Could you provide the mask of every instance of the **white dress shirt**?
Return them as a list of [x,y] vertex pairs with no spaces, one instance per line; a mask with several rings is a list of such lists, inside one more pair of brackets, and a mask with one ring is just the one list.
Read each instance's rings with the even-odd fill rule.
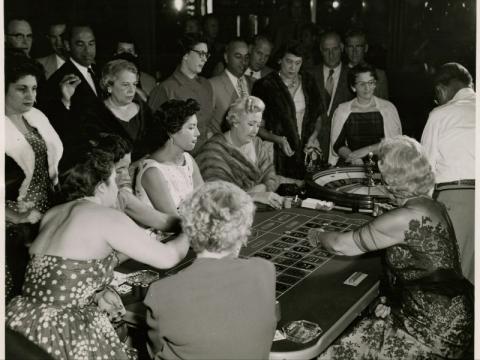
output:
[[421,143],[434,171],[436,183],[449,182],[464,179],[475,179],[475,107],[476,95],[473,89],[469,88],[463,88],[457,92],[453,98],[445,104],[437,107],[431,111],[422,135]]
[[61,57],[56,54],[55,53],[56,65],[57,71],[65,62],[65,60],[61,58]]
[[[341,69],[341,62],[337,67],[333,68],[334,72],[332,75],[333,79],[333,90],[331,96],[330,102],[328,108],[327,114],[330,114],[332,103],[334,98],[338,83],[340,75]],[[324,86],[325,87],[327,86],[326,85],[329,74],[331,68],[325,65],[323,65]]]
[[249,76],[257,80],[260,79],[261,79],[261,71],[256,71],[252,70],[249,66],[245,72],[245,75],[248,76]]
[[225,71],[231,82],[233,86],[239,97],[241,97],[241,95],[238,88],[238,82],[239,80],[243,82],[244,89],[248,96],[249,94],[248,86],[246,81],[245,76],[242,75],[240,78],[238,78],[234,75],[227,69],[225,69]]
[[87,81],[87,82],[92,89],[96,95],[98,95],[95,86],[95,84],[91,75],[88,71],[88,68],[78,63],[72,58],[69,59],[72,61],[72,62],[82,74]]

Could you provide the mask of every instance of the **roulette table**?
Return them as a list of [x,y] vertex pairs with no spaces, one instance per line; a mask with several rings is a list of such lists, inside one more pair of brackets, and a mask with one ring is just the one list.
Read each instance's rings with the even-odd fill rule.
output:
[[[248,245],[241,250],[240,257],[258,256],[273,262],[277,270],[276,293],[281,315],[276,329],[281,329],[291,321],[304,320],[318,324],[321,329],[321,335],[310,342],[302,344],[283,339],[273,342],[270,359],[310,359],[321,353],[370,303],[378,294],[379,277],[381,270],[379,255],[374,253],[355,257],[344,257],[332,255],[319,248],[311,248],[306,239],[309,228],[321,228],[327,231],[347,231],[357,228],[372,218],[365,214],[335,211],[322,211],[300,208],[293,208],[281,210],[257,212]],[[144,327],[145,319],[145,308],[141,300],[145,292],[122,296],[127,310],[126,321],[135,327]],[[121,265],[116,270],[125,273],[129,273],[149,269],[157,272],[160,278],[174,274],[188,266],[194,261],[194,253],[190,251],[186,258],[174,268],[164,271],[152,268],[131,260]],[[347,281],[360,274],[362,280],[354,284]]]
[[311,175],[306,181],[306,188],[307,196],[315,198],[334,202],[336,209],[349,210],[356,212],[372,212],[376,203],[389,203],[390,199],[389,194],[384,185],[380,173],[362,166],[344,167],[332,168],[317,172]]

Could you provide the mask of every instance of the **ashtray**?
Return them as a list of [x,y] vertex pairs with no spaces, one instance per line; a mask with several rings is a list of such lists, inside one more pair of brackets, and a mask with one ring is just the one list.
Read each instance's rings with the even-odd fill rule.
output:
[[320,328],[318,324],[305,320],[298,320],[287,323],[282,329],[285,335],[287,340],[294,342],[303,344],[311,341],[318,337],[322,333],[322,329]]

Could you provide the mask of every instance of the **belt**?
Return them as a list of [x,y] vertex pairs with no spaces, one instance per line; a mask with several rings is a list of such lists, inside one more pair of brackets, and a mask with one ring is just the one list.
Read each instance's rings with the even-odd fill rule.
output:
[[436,189],[447,186],[461,186],[463,185],[468,186],[475,187],[475,179],[462,179],[460,180],[448,182],[437,183],[435,186]]

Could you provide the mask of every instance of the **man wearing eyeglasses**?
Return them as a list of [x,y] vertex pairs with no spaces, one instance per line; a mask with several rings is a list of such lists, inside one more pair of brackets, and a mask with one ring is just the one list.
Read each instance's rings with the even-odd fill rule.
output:
[[470,282],[474,283],[474,249],[475,171],[475,111],[476,95],[474,90],[472,77],[466,68],[457,63],[447,63],[440,67],[434,77],[434,83],[436,95],[439,106],[431,111],[421,139],[426,155],[432,166],[436,180],[434,198],[445,204],[453,224],[460,252],[460,258],[463,274]]
[[208,137],[208,125],[212,121],[214,100],[212,87],[209,81],[200,75],[205,64],[210,56],[206,40],[197,34],[185,34],[179,42],[179,64],[172,75],[154,88],[150,94],[148,104],[154,112],[158,110],[162,104],[168,100],[173,99],[185,100],[189,98],[195,99],[200,105],[200,110],[196,113],[198,122],[197,124],[200,134],[193,153],[196,154]]
[[[348,60],[348,67],[351,68],[359,64],[366,65],[365,56],[368,51],[369,46],[367,42],[366,34],[361,29],[350,29],[345,36],[345,50]],[[374,68],[377,74],[377,80],[374,95],[381,98],[388,100],[388,83],[385,71],[378,68]]]
[[244,97],[249,95],[252,87],[252,83],[244,74],[247,68],[249,60],[249,51],[248,46],[245,41],[239,38],[235,38],[228,43],[225,49],[224,59],[226,64],[226,68],[221,74],[211,78],[209,80],[213,88],[214,100],[214,111],[213,120],[209,125],[211,133],[222,133],[221,126],[229,106],[238,98]]
[[64,64],[67,57],[67,53],[64,45],[64,41],[63,36],[65,32],[66,28],[66,22],[54,22],[49,25],[48,33],[46,36],[53,52],[49,55],[36,60],[44,67],[46,79],[50,78],[50,76]]
[[30,57],[30,51],[32,46],[33,38],[32,29],[28,21],[22,18],[12,18],[8,23],[6,27],[5,40],[6,49],[7,48],[23,51],[26,56]]

